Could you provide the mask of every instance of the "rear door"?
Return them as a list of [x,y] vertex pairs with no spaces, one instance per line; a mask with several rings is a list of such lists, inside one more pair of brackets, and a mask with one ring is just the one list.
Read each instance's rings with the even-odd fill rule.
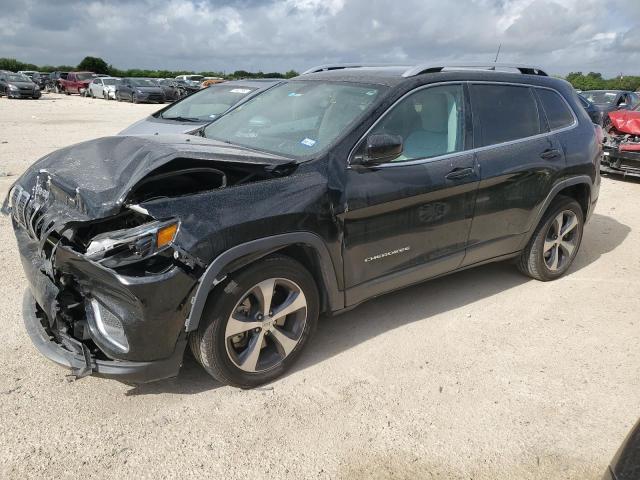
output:
[[471,117],[463,83],[420,88],[404,97],[383,116],[368,134],[385,133],[402,136],[404,146],[403,155],[393,161],[374,168],[352,168],[348,170],[346,187],[347,209],[340,217],[344,223],[343,249],[347,305],[355,304],[369,297],[455,269],[461,264],[468,236],[478,182],[478,177],[474,154],[468,151],[471,145]]
[[[464,266],[485,260],[517,252],[529,231],[535,227],[534,222],[543,203],[565,166],[564,152],[555,134],[550,132],[544,111],[536,93],[531,86],[493,83],[471,83],[470,90],[474,124],[474,138],[480,170],[480,183]],[[572,126],[576,120],[570,112]]]

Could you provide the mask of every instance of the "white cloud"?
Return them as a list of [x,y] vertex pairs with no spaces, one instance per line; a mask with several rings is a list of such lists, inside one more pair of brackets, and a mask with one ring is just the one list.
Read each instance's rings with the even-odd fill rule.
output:
[[222,0],[128,0],[59,0],[54,4],[46,0],[0,0],[0,55],[40,64],[76,64],[85,55],[96,55],[121,68],[134,67],[232,71],[237,69],[270,71],[306,68],[314,64],[337,61],[403,62],[491,61],[498,46],[502,44],[500,60],[540,65],[555,73],[595,70],[611,75],[621,71],[640,74],[640,60],[637,46],[640,42],[640,0],[610,0],[604,7],[600,0],[460,0],[453,2],[438,0],[397,0],[393,3],[381,0]]

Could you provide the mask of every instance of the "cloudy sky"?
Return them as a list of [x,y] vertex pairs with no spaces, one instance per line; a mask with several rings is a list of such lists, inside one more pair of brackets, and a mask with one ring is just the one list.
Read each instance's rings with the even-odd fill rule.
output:
[[233,71],[237,69],[271,71],[300,70],[321,63],[358,61],[390,63],[492,61],[498,45],[502,44],[501,62],[513,62],[539,65],[554,73],[565,74],[571,71],[599,71],[608,76],[620,74],[640,74],[640,0],[236,0],[81,0],[0,0],[0,55],[38,64],[76,64],[86,55],[98,56],[120,68],[156,68]]

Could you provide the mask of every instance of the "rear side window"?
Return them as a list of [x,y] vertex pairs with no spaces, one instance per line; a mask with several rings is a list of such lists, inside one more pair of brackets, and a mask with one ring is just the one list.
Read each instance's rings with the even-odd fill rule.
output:
[[546,114],[549,126],[551,130],[555,130],[572,125],[574,122],[574,118],[565,101],[561,98],[559,94],[551,90],[537,88],[536,90]]
[[536,135],[541,133],[541,125],[536,101],[529,87],[525,87],[506,85],[475,85],[470,85],[474,119],[477,126],[476,146],[487,146],[524,138]]

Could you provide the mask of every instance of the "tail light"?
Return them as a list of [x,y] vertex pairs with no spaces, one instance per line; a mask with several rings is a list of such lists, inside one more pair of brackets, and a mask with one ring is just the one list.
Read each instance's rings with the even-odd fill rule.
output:
[[594,127],[598,144],[602,145],[604,143],[605,137],[604,133],[603,128],[599,125],[594,124]]

